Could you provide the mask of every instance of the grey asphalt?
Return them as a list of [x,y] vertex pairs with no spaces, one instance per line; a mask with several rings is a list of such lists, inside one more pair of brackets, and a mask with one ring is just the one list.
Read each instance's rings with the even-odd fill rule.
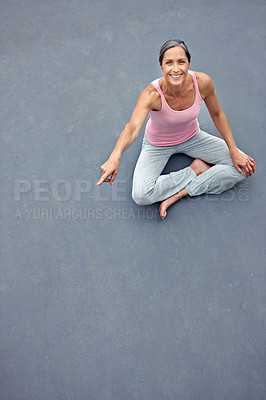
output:
[[[0,0],[1,76],[0,116],[1,142],[1,214],[0,355],[0,400],[261,400],[266,398],[265,381],[266,360],[265,291],[265,26],[266,3],[261,0],[248,1],[100,0]],[[160,221],[157,204],[145,207],[136,206],[131,197],[132,174],[140,149],[144,128],[134,144],[124,153],[115,185],[95,186],[100,176],[100,166],[109,155],[121,130],[129,118],[142,89],[162,74],[157,60],[160,44],[171,38],[181,38],[187,43],[192,55],[192,70],[206,72],[213,80],[219,101],[228,118],[238,147],[256,159],[257,173],[224,194],[183,199],[170,208],[166,220]],[[201,128],[215,135],[219,135],[203,104],[199,119]],[[181,156],[171,158],[165,172],[189,165],[189,157]]]

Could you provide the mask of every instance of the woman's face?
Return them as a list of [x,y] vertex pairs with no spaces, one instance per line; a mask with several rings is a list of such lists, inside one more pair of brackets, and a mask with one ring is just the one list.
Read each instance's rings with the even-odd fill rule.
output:
[[189,62],[184,49],[180,46],[176,46],[167,50],[164,55],[161,68],[164,73],[164,77],[169,84],[173,85],[178,86],[184,82],[188,74],[188,70],[190,66]]

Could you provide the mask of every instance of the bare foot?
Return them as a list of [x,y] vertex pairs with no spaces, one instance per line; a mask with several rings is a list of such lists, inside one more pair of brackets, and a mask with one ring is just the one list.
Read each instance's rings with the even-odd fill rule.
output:
[[159,211],[161,219],[164,219],[166,216],[167,215],[166,210],[174,203],[183,197],[184,197],[189,194],[188,193],[186,190],[187,189],[182,189],[181,191],[172,196],[168,198],[163,201],[162,202],[159,207]]
[[[163,201],[162,202],[159,207],[159,211],[161,219],[165,219],[165,218],[167,214],[166,210],[174,203],[180,199],[188,195],[188,192],[185,190],[187,189],[183,189],[174,195],[168,198]],[[197,175],[197,176],[208,170],[211,167],[203,161],[199,159],[195,159],[190,166],[194,171]]]

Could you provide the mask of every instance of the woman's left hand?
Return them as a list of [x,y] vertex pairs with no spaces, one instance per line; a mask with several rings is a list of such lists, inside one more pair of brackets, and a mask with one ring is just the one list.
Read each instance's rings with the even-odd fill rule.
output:
[[245,174],[241,168],[245,169],[246,175],[247,177],[252,176],[252,174],[256,172],[256,164],[254,159],[242,152],[238,150],[235,152],[231,153],[231,157],[234,165],[237,170],[243,175]]

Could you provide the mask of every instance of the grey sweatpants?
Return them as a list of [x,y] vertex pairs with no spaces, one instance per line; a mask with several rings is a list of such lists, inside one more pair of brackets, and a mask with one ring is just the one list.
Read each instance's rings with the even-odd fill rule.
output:
[[[205,193],[214,194],[219,194],[226,190],[231,188],[237,183],[246,178],[246,175],[241,175],[233,165],[229,150],[224,140],[199,130],[199,132],[192,138],[180,144],[172,146],[155,146],[150,144],[144,135],[142,147],[134,172],[132,194],[133,200],[139,205],[147,205],[165,200],[185,188],[190,196],[197,196]],[[172,155],[182,153],[194,158],[199,158],[207,163],[216,164],[202,174],[197,176],[193,169],[189,167],[164,175],[161,174],[169,159]]]

